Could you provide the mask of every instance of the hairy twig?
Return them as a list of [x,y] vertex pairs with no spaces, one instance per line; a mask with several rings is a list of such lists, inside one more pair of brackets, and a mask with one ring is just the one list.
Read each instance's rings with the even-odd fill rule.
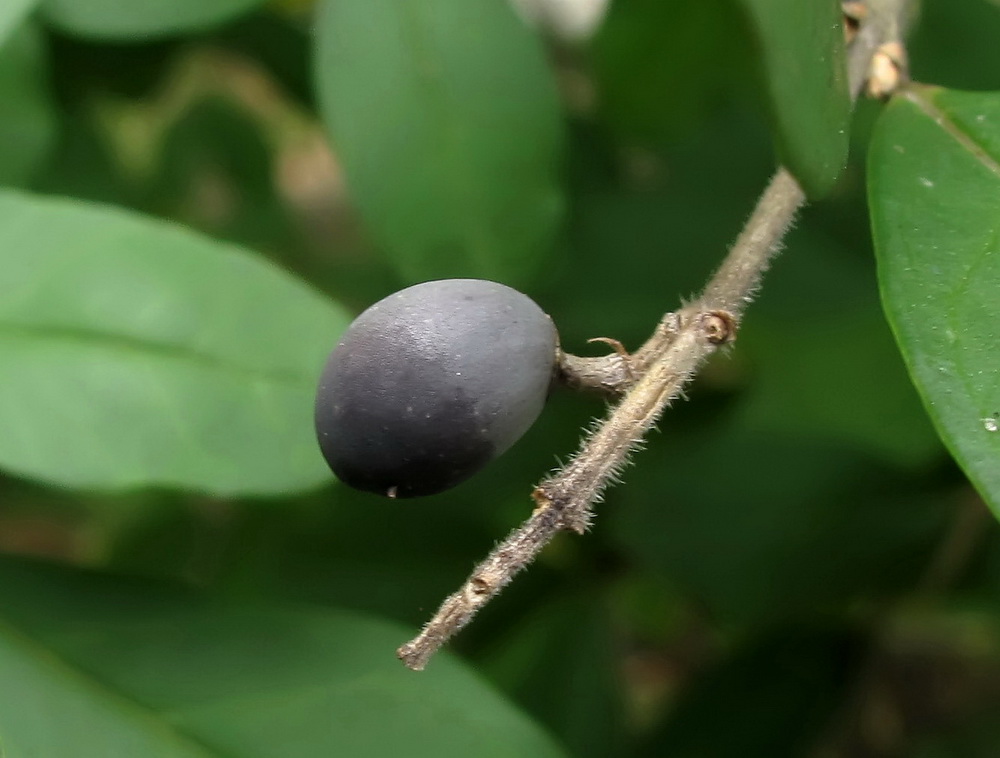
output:
[[[722,345],[734,339],[739,321],[806,196],[794,177],[782,167],[773,177],[725,260],[708,283],[701,296],[678,311],[664,316],[652,337],[631,357],[612,341],[617,353],[592,360],[564,354],[560,360],[560,373],[567,384],[625,394],[585,439],[581,449],[562,469],[539,484],[533,493],[536,507],[529,519],[492,550],[457,593],[450,595],[416,638],[400,647],[397,654],[410,669],[422,670],[431,656],[457,632],[522,569],[526,567],[559,531],[585,532],[591,521],[593,505],[599,501],[606,486],[615,480],[633,452],[667,406],[678,398],[701,364]],[[867,79],[873,58],[886,42],[898,42],[900,19],[907,0],[871,0],[851,47],[848,70],[851,94],[856,97]]]

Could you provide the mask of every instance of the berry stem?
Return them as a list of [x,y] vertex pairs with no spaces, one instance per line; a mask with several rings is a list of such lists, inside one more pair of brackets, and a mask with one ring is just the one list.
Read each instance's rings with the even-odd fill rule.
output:
[[[780,167],[765,189],[738,238],[698,299],[663,318],[652,336],[632,357],[615,354],[591,359],[568,355],[560,355],[559,378],[572,386],[600,389],[608,393],[625,392],[606,417],[586,436],[579,451],[562,469],[541,482],[532,494],[537,506],[530,517],[492,550],[458,591],[448,597],[418,635],[398,649],[397,655],[410,669],[423,670],[430,658],[521,570],[526,568],[559,531],[585,532],[593,518],[593,505],[599,501],[606,486],[616,480],[638,446],[666,408],[680,396],[703,362],[721,346],[733,341],[741,316],[757,291],[761,279],[806,198],[797,180],[785,169]],[[887,42],[898,42],[910,0],[868,0],[867,10],[851,43],[848,61],[850,93],[856,99],[868,80],[873,56]]]

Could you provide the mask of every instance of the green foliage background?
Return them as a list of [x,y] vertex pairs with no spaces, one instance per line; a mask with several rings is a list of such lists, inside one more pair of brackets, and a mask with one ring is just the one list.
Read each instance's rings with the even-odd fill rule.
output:
[[[920,90],[955,128],[943,135],[913,99],[859,104],[849,124],[837,4],[720,0],[615,0],[599,33],[585,45],[558,44],[526,28],[503,0],[335,0],[265,3],[242,0],[0,0],[0,609],[0,754],[5,758],[258,756],[899,757],[996,755],[1000,678],[1000,532],[988,507],[1000,508],[1000,435],[987,430],[1000,416],[997,298],[1000,270],[1000,8],[984,0],[926,0],[909,42],[914,79],[949,90]],[[641,345],[661,315],[698,290],[726,251],[780,158],[814,198],[789,236],[731,351],[713,360],[600,506],[592,533],[559,539],[422,674],[405,671],[392,655],[485,552],[529,512],[531,486],[571,453],[603,402],[558,391],[530,434],[484,472],[451,492],[418,501],[394,502],[350,491],[330,478],[311,439],[311,395],[322,361],[353,314],[403,285],[440,276],[488,276],[520,287],[554,317],[567,351],[586,353],[591,336]]]

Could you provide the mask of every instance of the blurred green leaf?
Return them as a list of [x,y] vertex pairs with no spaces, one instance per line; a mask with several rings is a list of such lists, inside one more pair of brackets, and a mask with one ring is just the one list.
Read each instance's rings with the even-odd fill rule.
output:
[[123,173],[122,168],[105,136],[83,108],[66,109],[61,115],[61,126],[56,144],[51,156],[32,184],[32,189],[44,194],[67,195],[83,200],[128,205],[135,193]]
[[749,428],[789,435],[801,435],[846,445],[895,465],[917,468],[944,454],[938,436],[926,416],[881,311],[873,260],[857,255],[818,230],[815,216],[806,215],[799,228],[787,237],[788,254],[779,258],[768,275],[761,297],[739,338],[735,358],[751,364],[749,383],[740,411],[741,422]]
[[351,191],[372,232],[403,275],[411,281],[450,276],[475,276],[513,281],[524,280],[540,266],[560,216],[561,198],[555,175],[561,142],[558,95],[540,44],[504,0],[425,0],[419,3],[372,2],[368,0],[325,0],[320,6],[317,22],[316,78],[322,113],[336,150],[345,167]]
[[749,14],[757,34],[771,101],[771,107],[780,161],[788,167],[813,198],[828,193],[846,162],[850,105],[840,4],[832,0],[805,2],[798,0],[741,0]]
[[278,268],[239,249],[214,242],[180,228],[106,206],[8,193],[0,195],[0,356],[0,463],[10,471],[66,486],[109,489],[154,485],[190,488],[220,494],[271,494],[316,486],[330,477],[314,443],[311,414],[314,385],[326,355],[348,320],[341,310]]
[[629,0],[611,3],[607,17],[595,37],[590,54],[599,91],[598,106],[603,117],[628,135],[652,140],[698,128],[727,92],[746,82],[751,60],[746,25],[738,8],[729,0]]
[[1000,728],[992,712],[977,723],[950,729],[949,734],[921,741],[913,752],[913,758],[995,758],[1000,747]]
[[340,756],[356,758],[465,756],[556,758],[563,754],[547,735],[462,666],[442,655],[423,675],[407,671],[392,655],[407,630],[346,612],[230,606],[223,609],[163,587],[0,558],[0,680],[17,685],[0,688],[0,733],[7,758],[105,758],[114,755],[150,758],[302,758]]
[[844,312],[839,318],[794,323],[757,321],[749,324],[740,339],[754,361],[754,376],[745,401],[743,422],[750,428],[787,434],[800,434],[850,445],[898,466],[920,467],[942,452],[937,435],[924,414],[880,311],[867,309]]
[[618,675],[619,658],[608,612],[594,592],[559,596],[519,623],[485,659],[485,669],[510,695],[561,737],[575,758],[607,758],[622,754],[627,746],[624,727],[622,685]]
[[650,741],[642,756],[680,758],[794,758],[809,754],[840,705],[860,658],[861,644],[852,635],[832,629],[790,627],[779,630],[746,646],[697,678],[680,696],[667,721]]
[[[997,55],[996,42],[1000,37],[1000,8],[990,4],[989,0],[923,0],[917,4],[919,11],[916,27],[907,38],[907,50],[911,76],[915,81],[931,83],[953,89],[976,90],[1000,90],[1000,55]],[[961,55],[954,54],[960,49]]]
[[[141,101],[153,105],[172,81],[176,81],[185,60],[184,53],[190,51],[190,42],[180,38],[163,38],[110,43],[106,41],[75,36],[48,29],[47,40],[53,74],[53,88],[67,109],[76,107],[89,118],[102,120],[104,130],[112,125],[105,118],[108,107],[125,106],[126,111]],[[158,120],[170,117],[163,112]]]
[[314,97],[312,57],[313,49],[312,30],[305,24],[281,11],[276,3],[269,3],[255,12],[239,18],[232,23],[215,30],[209,39],[211,43],[239,53],[252,59],[258,64],[264,66],[293,97],[315,109]]
[[180,218],[214,235],[258,249],[273,251],[275,256],[285,253],[290,246],[289,222],[284,204],[275,191],[271,150],[259,125],[247,110],[228,100],[220,98],[209,98],[195,104],[171,126],[164,139],[156,174],[148,189],[150,205],[163,215]]
[[3,4],[0,4],[0,47],[4,44],[8,36],[13,33],[20,24],[35,7],[40,0],[4,0]]
[[132,39],[171,35],[214,26],[239,15],[262,3],[265,0],[40,0],[42,9],[47,19],[58,27],[74,34],[105,39]]
[[949,449],[996,514],[1000,515],[1000,338],[1000,307],[996,298],[1000,283],[1000,96],[915,87],[893,101],[879,120],[869,154],[869,195],[884,306],[903,355],[928,410]]
[[647,338],[663,313],[700,289],[740,229],[748,208],[773,169],[767,147],[767,135],[761,124],[731,106],[716,113],[684,141],[661,151],[636,155],[637,171],[622,158],[620,145],[608,141],[602,131],[574,123],[571,159],[574,178],[565,244],[567,249],[538,284],[546,290],[537,297],[558,324],[565,348],[572,352],[595,351],[584,340],[597,336],[612,336],[632,348]]
[[56,120],[55,109],[47,90],[47,69],[44,50],[39,33],[33,25],[24,24],[0,48],[0,185],[22,185],[30,180],[54,146],[56,135]]
[[883,484],[892,494],[873,492],[873,483],[886,481],[854,448],[834,445],[805,436],[782,436],[738,429],[721,434],[718,428],[686,431],[662,441],[655,439],[629,472],[629,485],[609,492],[617,538],[638,564],[673,582],[698,601],[719,623],[736,627],[760,626],[792,618],[816,617],[860,596],[877,597],[909,585],[921,571],[948,517],[947,507],[920,482]]
[[[414,625],[426,622],[427,612],[465,576],[472,561],[482,556],[500,534],[482,527],[482,513],[468,507],[441,508],[437,503],[421,503],[421,517],[415,520],[402,513],[398,502],[347,488],[337,490],[334,508],[329,490],[318,491],[303,501],[283,502],[280,508],[260,508],[251,503],[234,505],[220,520],[218,503],[146,503],[132,510],[131,521],[118,531],[106,558],[113,570],[148,576],[190,579],[227,595],[319,603],[370,613]],[[399,527],[405,517],[406,528]]]

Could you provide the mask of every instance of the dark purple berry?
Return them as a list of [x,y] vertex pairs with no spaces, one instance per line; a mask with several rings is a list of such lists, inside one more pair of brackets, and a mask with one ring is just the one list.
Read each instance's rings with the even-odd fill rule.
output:
[[349,327],[334,350],[322,375],[315,404],[315,427],[323,454],[338,479],[353,487],[393,497],[405,497],[434,494],[462,482],[508,448],[527,431],[542,409],[553,375],[558,339],[552,320],[527,296],[502,284],[484,280],[452,279],[417,284],[387,297],[363,312]]

